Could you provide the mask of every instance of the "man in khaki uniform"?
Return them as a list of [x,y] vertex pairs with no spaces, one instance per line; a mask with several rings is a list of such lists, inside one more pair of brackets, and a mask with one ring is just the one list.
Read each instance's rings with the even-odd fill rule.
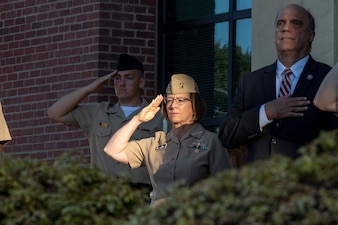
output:
[[2,108],[1,101],[0,103],[0,160],[2,157],[3,151],[3,147],[8,141],[12,140],[11,137],[6,121],[3,113]]
[[[74,126],[83,130],[89,142],[91,153],[91,160],[92,166],[96,166],[109,176],[121,177],[122,176],[130,176],[133,182],[137,184],[136,186],[150,185],[150,180],[146,168],[141,168],[136,170],[132,170],[126,165],[118,162],[107,156],[103,150],[110,137],[124,124],[140,112],[142,108],[149,104],[141,95],[141,91],[145,84],[143,64],[135,58],[126,54],[122,54],[119,58],[117,68],[111,73],[99,78],[90,84],[71,93],[63,97],[48,109],[48,115],[55,121],[63,123],[69,126]],[[110,78],[114,80],[115,93],[119,101],[114,104],[107,102],[88,104],[78,104],[91,93],[95,92],[106,83]],[[158,113],[154,120],[150,121],[139,126],[131,139],[139,139],[151,136],[157,131],[162,130],[163,126],[162,123],[163,117]]]

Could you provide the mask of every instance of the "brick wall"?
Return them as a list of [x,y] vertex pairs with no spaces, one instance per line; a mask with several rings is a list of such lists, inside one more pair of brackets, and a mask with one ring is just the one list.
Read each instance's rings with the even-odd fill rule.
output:
[[[57,99],[70,92],[89,83],[99,76],[106,74],[114,68],[118,55],[122,53],[128,53],[135,56],[144,62],[147,81],[144,96],[151,99],[156,93],[155,62],[155,28],[156,0],[75,0],[2,0],[0,6],[0,99],[3,105],[3,109],[13,140],[4,149],[6,155],[21,157],[27,156],[38,159],[52,161],[66,151],[71,150],[76,150],[88,160],[90,154],[87,141],[82,132],[77,129],[52,122],[47,116],[46,111]],[[98,93],[90,96],[83,102],[95,102],[105,100],[115,100],[111,84]]]

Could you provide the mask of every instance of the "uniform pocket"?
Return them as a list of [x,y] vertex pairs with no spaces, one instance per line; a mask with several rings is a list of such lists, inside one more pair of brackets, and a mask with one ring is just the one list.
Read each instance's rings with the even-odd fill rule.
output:
[[95,134],[97,135],[95,136],[102,137],[110,136],[112,132],[111,129],[111,128],[98,127],[96,130]]

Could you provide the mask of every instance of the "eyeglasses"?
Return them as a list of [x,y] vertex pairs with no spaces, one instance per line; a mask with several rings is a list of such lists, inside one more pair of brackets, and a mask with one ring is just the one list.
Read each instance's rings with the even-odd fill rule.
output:
[[192,101],[192,99],[188,98],[181,97],[177,98],[170,98],[166,97],[165,99],[164,97],[164,102],[166,105],[170,105],[173,104],[174,101],[176,101],[176,103],[180,106],[184,105],[186,101]]

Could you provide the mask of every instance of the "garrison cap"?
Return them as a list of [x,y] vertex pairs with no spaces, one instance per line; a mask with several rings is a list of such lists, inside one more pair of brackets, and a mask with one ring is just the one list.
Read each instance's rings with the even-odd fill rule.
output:
[[198,88],[197,84],[193,78],[185,74],[173,74],[171,78],[171,80],[167,87],[166,92],[167,93],[171,94],[188,93],[200,93]]
[[117,67],[116,69],[119,71],[130,70],[134,69],[139,70],[139,71],[144,72],[144,68],[142,62],[141,62],[137,59],[134,57],[127,54],[121,54],[119,57]]

